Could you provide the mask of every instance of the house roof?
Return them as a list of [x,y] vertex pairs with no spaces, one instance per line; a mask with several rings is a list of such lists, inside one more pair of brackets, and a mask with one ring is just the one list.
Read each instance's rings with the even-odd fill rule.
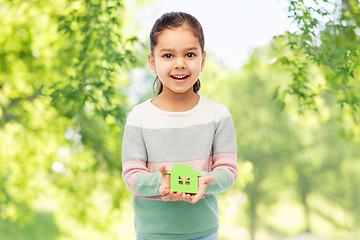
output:
[[180,166],[178,163],[174,163],[174,168],[166,173],[169,174],[177,174],[181,175],[196,176],[203,176],[200,174],[192,168],[186,164],[182,164]]

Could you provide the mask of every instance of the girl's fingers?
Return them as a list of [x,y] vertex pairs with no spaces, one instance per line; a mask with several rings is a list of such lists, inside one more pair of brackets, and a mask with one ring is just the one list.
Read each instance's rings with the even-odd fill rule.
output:
[[192,201],[192,196],[188,194],[183,193],[182,198],[183,199],[185,200],[183,201],[190,202]]
[[174,194],[174,192],[172,191],[170,191],[169,194],[162,196],[162,200],[165,201],[169,201],[172,197]]
[[169,188],[164,187],[160,187],[159,193],[161,194],[159,195],[165,195],[169,194]]
[[170,175],[166,174],[163,179],[165,179],[163,180],[167,183],[167,187],[170,187]]
[[164,201],[168,201],[172,200],[171,201],[181,200],[184,198],[182,197],[184,193],[180,192],[182,191],[175,193],[172,191],[169,192],[171,193],[162,196],[162,200]]
[[176,193],[175,193],[171,199],[172,200],[181,200],[182,198],[182,192],[180,191]]
[[198,192],[193,198],[191,202],[194,204],[199,200],[201,199],[205,192],[206,188],[208,184],[214,181],[214,177],[212,176],[202,176],[204,177],[199,177],[199,187]]
[[200,187],[199,185],[199,190],[198,192],[193,198],[191,202],[194,204],[199,200],[200,200],[200,199],[204,194],[206,187],[206,185],[201,185]]
[[165,165],[161,165],[159,168],[159,170],[163,177],[167,176],[166,175],[167,170]]
[[167,174],[163,177],[162,182],[162,183],[159,189],[159,191],[160,195],[164,195],[169,193],[170,189],[170,175]]
[[[193,203],[193,200],[196,195],[192,195],[184,193],[180,191],[175,193],[172,191],[171,190],[168,194],[164,194],[162,197],[162,200],[165,201],[176,201],[180,200],[185,201],[191,203]],[[197,200],[196,198],[194,203],[198,201],[199,198],[200,200],[202,193],[201,196],[199,196]]]
[[207,182],[207,184],[211,183],[215,180],[214,176],[209,176]]
[[[205,176],[201,177],[201,179],[202,183],[206,185],[214,181],[214,177],[212,176]],[[200,178],[199,181],[200,183]]]

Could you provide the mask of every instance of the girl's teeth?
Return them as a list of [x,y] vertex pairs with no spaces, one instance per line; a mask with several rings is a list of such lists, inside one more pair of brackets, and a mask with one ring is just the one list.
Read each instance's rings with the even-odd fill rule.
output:
[[181,79],[185,78],[187,76],[173,76],[174,78]]

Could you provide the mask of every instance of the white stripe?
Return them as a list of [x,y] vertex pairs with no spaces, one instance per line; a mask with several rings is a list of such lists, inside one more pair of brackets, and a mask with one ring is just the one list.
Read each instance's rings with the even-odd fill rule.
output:
[[226,107],[221,104],[206,98],[200,95],[200,99],[198,104],[192,109],[188,111],[184,112],[169,112],[163,111],[159,109],[152,104],[150,99],[145,102],[138,105],[133,108],[128,117],[126,125],[141,127],[147,129],[182,128],[202,124],[213,122],[218,122],[222,119],[231,115]]

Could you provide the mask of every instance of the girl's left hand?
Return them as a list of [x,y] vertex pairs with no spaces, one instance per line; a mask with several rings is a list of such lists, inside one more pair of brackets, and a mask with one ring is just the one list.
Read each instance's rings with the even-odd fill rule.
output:
[[[205,192],[206,188],[208,184],[214,181],[214,177],[212,176],[202,176],[200,177],[199,178],[199,185],[198,192],[196,195],[192,196],[188,195],[184,197],[188,198],[185,200],[188,201],[194,204],[201,199]],[[192,201],[189,201],[190,200]]]

